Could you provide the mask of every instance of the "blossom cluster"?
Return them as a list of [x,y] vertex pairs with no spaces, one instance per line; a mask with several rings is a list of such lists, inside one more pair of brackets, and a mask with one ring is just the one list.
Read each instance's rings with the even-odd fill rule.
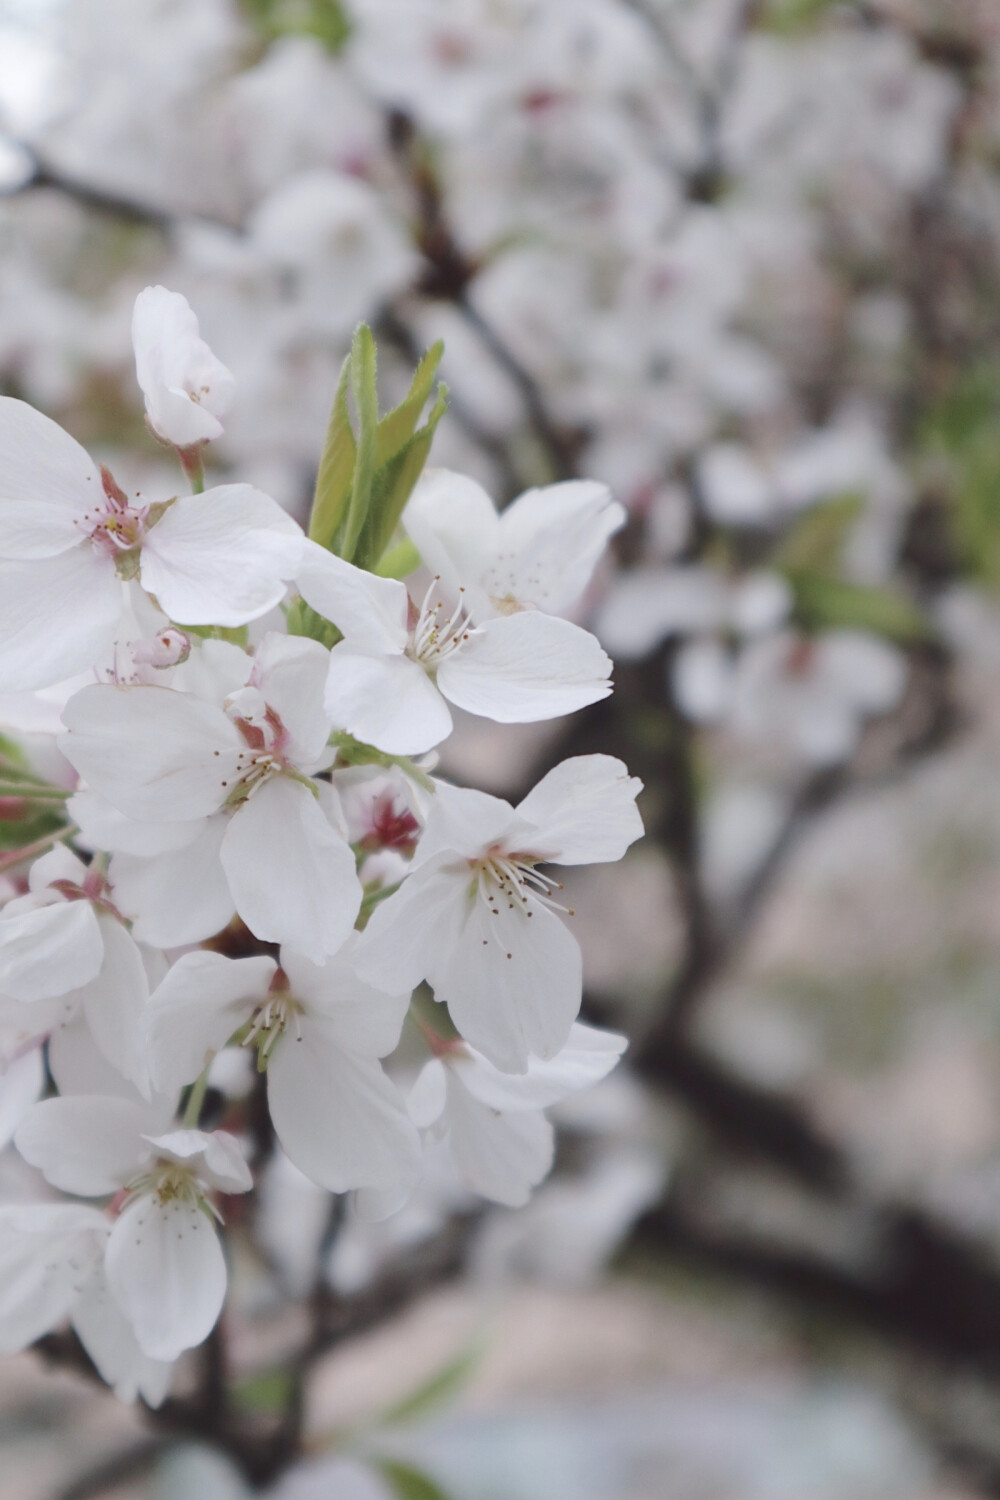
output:
[[502,723],[532,723],[571,713],[610,694],[611,662],[595,638],[570,617],[623,513],[604,485],[580,480],[528,491],[500,515],[476,481],[446,470],[422,470],[435,419],[417,428],[438,355],[427,356],[404,403],[378,420],[371,335],[358,331],[335,404],[308,535],[272,498],[247,483],[204,487],[203,446],[221,433],[234,381],[204,342],[185,298],[153,286],[136,299],[132,329],[150,433],[176,453],[193,492],[153,499],[126,490],[66,432],[24,402],[0,397],[0,779],[7,814],[29,819],[34,837],[6,855],[0,934],[0,1133],[36,1173],[36,1198],[0,1205],[0,1349],[17,1350],[68,1318],[98,1369],[123,1397],[162,1401],[177,1357],[209,1336],[226,1298],[227,1269],[218,1227],[254,1187],[259,1141],[247,1127],[239,1060],[256,1062],[256,1092],[284,1157],[322,1190],[351,1195],[359,1215],[382,1218],[404,1205],[421,1178],[425,1152],[444,1150],[464,1186],[499,1204],[521,1205],[552,1164],[553,1130],[544,1110],[610,1072],[625,1038],[581,1024],[582,956],[552,867],[617,861],[641,832],[634,777],[612,756],[589,754],[558,763],[516,804],[436,777],[437,750],[451,733],[453,709]]

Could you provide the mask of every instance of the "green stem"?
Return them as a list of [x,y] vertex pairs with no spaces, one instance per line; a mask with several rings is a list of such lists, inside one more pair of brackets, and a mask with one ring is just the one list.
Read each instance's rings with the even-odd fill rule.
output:
[[182,1118],[182,1127],[188,1129],[197,1129],[208,1085],[208,1077],[211,1063],[208,1063],[192,1086],[189,1093]]

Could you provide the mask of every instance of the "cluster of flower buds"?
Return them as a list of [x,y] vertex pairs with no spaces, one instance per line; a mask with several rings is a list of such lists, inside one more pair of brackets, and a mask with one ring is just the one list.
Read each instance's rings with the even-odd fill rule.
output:
[[[557,764],[518,805],[435,778],[436,750],[452,730],[451,707],[507,724],[562,716],[608,695],[611,663],[593,636],[567,618],[623,512],[599,483],[569,482],[526,493],[501,515],[472,479],[424,467],[445,394],[440,390],[422,427],[441,349],[426,355],[402,404],[379,417],[371,334],[358,330],[337,392],[307,536],[275,501],[246,483],[204,489],[202,445],[218,435],[234,382],[204,343],[186,300],[157,286],[139,295],[132,332],[151,433],[177,452],[193,493],[154,500],[128,493],[55,423],[16,399],[0,399],[0,789],[10,819],[0,866],[0,1135],[24,1160],[16,1201],[0,1205],[0,1350],[18,1350],[68,1318],[101,1373],[123,1398],[164,1399],[174,1359],[209,1335],[225,1302],[227,1269],[219,1232],[233,1197],[254,1190],[255,1144],[237,1088],[227,1095],[234,1056],[254,1063],[279,1148],[306,1177],[373,1217],[395,1212],[416,1187],[426,1147],[444,1144],[463,1186],[501,1204],[521,1205],[551,1166],[554,1137],[544,1109],[609,1073],[625,1040],[580,1024],[581,955],[549,867],[618,860],[641,832],[634,780],[615,758],[591,754]],[[406,1023],[424,1064],[391,1063]],[[412,595],[403,580],[423,568],[424,580]]]

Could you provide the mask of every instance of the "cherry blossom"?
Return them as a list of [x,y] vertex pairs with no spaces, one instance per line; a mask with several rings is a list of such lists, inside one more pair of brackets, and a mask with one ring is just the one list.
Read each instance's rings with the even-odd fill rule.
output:
[[29,893],[6,903],[0,914],[0,1031],[7,1031],[16,1056],[82,1011],[95,1043],[111,1064],[143,1091],[148,1085],[141,1030],[142,1009],[148,990],[144,958],[117,911],[107,877],[62,846],[39,858],[31,868]]
[[554,1131],[542,1112],[571,1093],[591,1087],[612,1071],[626,1045],[625,1037],[573,1023],[567,1044],[548,1062],[530,1058],[526,1072],[515,1076],[500,1071],[484,1056],[462,1042],[432,1044],[437,1055],[424,1065],[409,1097],[408,1106],[415,1123],[438,1139],[446,1137],[456,1172],[468,1189],[513,1208],[527,1203],[532,1188],[549,1172],[554,1148]]
[[299,561],[302,533],[274,501],[248,484],[229,485],[152,504],[124,494],[106,469],[99,469],[82,447],[56,424],[21,401],[0,396],[0,463],[4,476],[0,510],[0,691],[41,688],[86,670],[112,646],[126,608],[123,582],[135,577],[175,623],[239,626],[266,613],[280,601]]
[[[329,654],[317,641],[268,634],[252,659],[235,648],[205,654],[215,668],[209,679],[221,703],[171,688],[93,685],[76,694],[65,706],[63,751],[91,788],[128,820],[179,828],[176,844],[169,835],[166,847],[155,827],[150,842],[136,839],[141,853],[161,856],[143,870],[117,861],[115,874],[140,932],[164,945],[207,937],[228,919],[226,897],[258,938],[295,943],[302,952],[318,961],[344,944],[362,901],[353,854],[336,824],[335,793],[311,779],[334,758],[327,745],[330,722],[321,704]],[[184,666],[190,678],[202,665],[192,660]]]
[[448,704],[499,722],[532,722],[575,711],[610,694],[611,662],[593,636],[570,622],[532,609],[472,622],[461,595],[455,604],[445,604],[435,579],[419,608],[413,605],[403,584],[373,576],[308,543],[296,582],[307,604],[338,627],[345,639],[332,650],[325,700],[334,723],[361,740],[391,754],[413,755],[433,748],[451,733],[452,719]]
[[152,1360],[172,1361],[185,1349],[202,1342],[215,1323],[225,1296],[227,1270],[214,1225],[214,1194],[240,1194],[252,1188],[252,1179],[236,1140],[225,1133],[180,1129],[164,1131],[164,1107],[136,1104],[125,1098],[82,1096],[46,1100],[31,1108],[14,1137],[19,1153],[59,1189],[85,1197],[121,1197],[103,1254],[109,1294],[132,1328],[141,1351]]
[[465,1040],[506,1073],[525,1073],[532,1057],[551,1061],[565,1043],[581,1003],[581,958],[577,941],[557,913],[558,883],[539,867],[551,863],[572,865],[617,860],[643,830],[634,802],[641,784],[613,757],[594,755],[565,760],[538,783],[517,808],[486,793],[439,784],[408,880],[375,910],[358,947],[357,971],[363,979],[391,990],[428,980]]
[[320,966],[287,948],[281,951],[281,969],[268,957],[230,960],[213,953],[190,953],[179,958],[151,998],[149,1010],[150,1061],[155,1085],[169,1092],[194,1079],[210,1057],[234,1038],[257,1051],[258,1067],[267,1073],[268,1105],[276,1134],[288,1158],[310,1179],[334,1192],[373,1188],[401,1202],[418,1173],[418,1142],[394,1088],[377,1060],[396,1049],[411,993],[392,995],[377,992],[357,978],[349,947]]
[[557,615],[566,614],[585,590],[610,537],[625,523],[625,512],[603,484],[592,481],[569,481],[525,492],[499,515],[485,491],[472,479],[447,470],[425,470],[407,506],[403,521],[426,566],[440,578],[446,596],[454,598],[462,591],[466,612],[475,623],[533,608]]

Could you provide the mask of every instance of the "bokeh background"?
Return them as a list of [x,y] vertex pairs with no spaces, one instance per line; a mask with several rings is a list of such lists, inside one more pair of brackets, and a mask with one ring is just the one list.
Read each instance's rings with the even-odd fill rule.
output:
[[[567,753],[618,753],[643,780],[647,837],[621,865],[582,873],[570,891],[586,960],[588,1017],[629,1032],[629,1062],[592,1095],[562,1108],[558,1170],[525,1210],[481,1209],[435,1180],[398,1219],[366,1231],[277,1161],[238,1233],[229,1332],[235,1414],[265,1430],[283,1396],[282,1353],[320,1313],[327,1333],[305,1384],[311,1462],[278,1483],[288,1500],[962,1500],[1000,1494],[1000,4],[981,0],[0,0],[0,387],[39,406],[147,494],[174,491],[175,467],[143,430],[128,325],[135,293],[156,281],[186,294],[239,388],[211,473],[252,480],[304,518],[340,361],[360,319],[376,329],[384,403],[401,394],[416,356],[441,337],[450,399],[432,461],[474,474],[502,504],[528,487],[580,475],[606,480],[630,514],[581,616],[619,661],[614,698],[565,723],[519,730],[465,721],[446,764],[474,784],[513,797]],[[29,1353],[0,1366],[0,1495],[5,1500],[237,1500],[251,1492],[226,1457]]]

